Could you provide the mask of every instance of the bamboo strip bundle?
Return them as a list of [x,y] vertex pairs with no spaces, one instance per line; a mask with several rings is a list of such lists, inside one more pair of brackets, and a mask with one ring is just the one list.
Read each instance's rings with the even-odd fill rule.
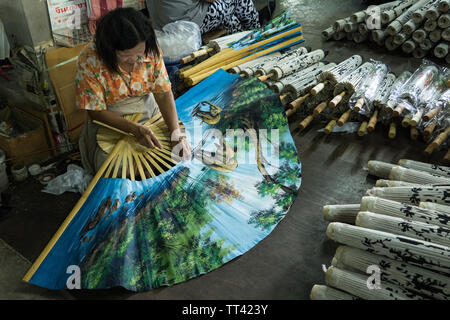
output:
[[427,209],[438,211],[446,214],[450,216],[450,206],[438,204],[430,202],[420,202],[419,206],[422,208]]
[[422,297],[406,290],[396,285],[384,282],[380,283],[380,288],[375,290],[369,288],[367,282],[369,278],[365,275],[337,268],[338,267],[329,267],[326,273],[326,284],[332,287],[339,289],[366,300],[396,300],[423,299]]
[[429,3],[418,10],[415,11],[412,16],[413,21],[417,24],[420,24],[425,19],[427,11],[428,11],[430,7],[435,6],[437,7],[439,3],[439,0],[434,0],[430,2]]
[[303,81],[306,79],[314,78],[325,70],[333,67],[334,63],[328,64],[323,63],[325,62],[319,62],[308,67],[304,69],[299,70],[295,73],[279,80],[274,82],[271,87],[275,92],[280,93],[286,93],[289,91],[285,87],[290,84]]
[[409,221],[405,219],[369,212],[371,211],[360,211],[355,220],[355,225],[364,228],[382,231],[421,240],[449,247],[450,245],[450,229],[438,226],[415,221]]
[[448,11],[449,11],[450,5],[450,0],[441,0],[438,7],[439,11],[443,12],[444,13]]
[[450,197],[448,196],[450,191],[450,186],[424,186],[418,187],[398,187],[372,188],[365,193],[369,196],[373,196],[401,202],[416,204],[423,202],[433,202],[446,205],[450,204]]
[[357,215],[360,210],[360,204],[346,204],[344,205],[327,205],[323,207],[324,219],[331,222],[341,222],[345,223],[354,224],[355,223],[355,219]]
[[399,165],[408,168],[421,171],[427,172],[431,174],[437,175],[445,177],[450,177],[450,167],[431,164],[412,160],[404,159],[400,159],[398,162]]
[[255,69],[254,74],[255,76],[259,76],[268,75],[270,70],[271,69],[276,65],[283,62],[300,57],[311,52],[311,48],[309,47],[299,47],[299,48],[287,52],[277,59],[272,59],[266,62],[260,66],[253,68]]
[[362,273],[366,273],[370,266],[379,266],[381,273],[381,281],[387,281],[406,289],[434,299],[447,300],[450,298],[450,281],[449,277],[421,268],[409,264],[401,263],[392,259],[377,255],[358,249],[346,246],[339,246],[333,259],[332,265],[344,269],[353,268]]
[[376,254],[382,255],[392,259],[418,266],[434,270],[438,272],[450,274],[450,248],[448,247],[394,234],[350,225],[337,222],[329,223],[326,233],[329,238],[339,243],[370,252]]
[[387,24],[391,22],[405,12],[409,8],[414,4],[418,2],[418,0],[410,0],[408,1],[403,1],[402,3],[395,7],[391,9],[381,13],[381,21],[383,24]]
[[333,28],[334,27],[331,27],[327,28],[328,29],[322,31],[321,35],[323,40],[328,40],[332,38],[335,32]]
[[388,33],[389,34],[393,36],[401,31],[403,25],[409,21],[412,17],[413,13],[418,10],[422,7],[426,5],[430,0],[420,0],[411,6],[400,15],[392,22],[388,25],[386,29]]
[[311,291],[310,295],[310,299],[313,300],[358,300],[359,298],[355,296],[328,286],[322,285],[314,285]]
[[446,28],[450,27],[450,14],[442,14],[438,20],[438,27],[442,29],[446,29]]
[[330,105],[332,107],[336,107],[340,102],[344,103],[348,101],[351,96],[354,92],[360,82],[365,78],[367,74],[374,70],[375,66],[372,62],[366,62],[355,70],[346,76],[339,82],[336,85],[333,92],[334,98],[331,100]]
[[[260,48],[275,42],[286,37],[292,36],[301,33],[303,27],[299,26],[292,29],[281,33],[277,35],[248,46],[238,50],[234,50],[233,48],[228,48],[220,52],[206,60],[198,64],[192,68],[180,74],[181,77],[184,78],[195,74],[205,69],[219,64],[224,61],[228,60],[245,53],[251,54],[253,50]],[[269,51],[252,58],[256,58],[263,55],[277,51],[278,50],[272,50],[274,51]],[[296,41],[302,40],[298,37],[295,37]],[[247,61],[242,61],[241,63],[235,64],[238,65]]]
[[356,12],[352,19],[341,19],[336,22],[335,26],[339,31],[333,30],[335,36],[331,36],[328,32],[324,32],[324,39],[328,39],[341,40],[346,38],[358,43],[368,40],[386,48],[389,51],[394,51],[400,48],[404,53],[412,55],[417,58],[422,58],[431,53],[440,59],[446,59],[449,53],[445,54],[442,46],[437,50],[438,54],[436,56],[434,50],[439,41],[448,41],[443,35],[450,36],[443,31],[450,25],[450,15],[438,9],[440,2],[439,0],[412,0],[410,1],[403,1],[389,10],[385,11],[381,10],[381,29],[369,31],[370,23],[379,22],[373,16],[374,12],[366,11],[366,17],[373,20],[362,21],[364,12]]
[[358,68],[362,63],[362,57],[358,55],[354,55],[340,63],[332,69],[318,76],[317,79],[320,84],[315,87],[311,92],[314,95],[316,95],[328,84],[333,87],[342,79]]
[[403,182],[405,181],[388,180],[384,179],[380,179],[376,181],[375,187],[391,187],[410,186],[417,186],[417,184],[413,183]]
[[329,51],[325,49],[319,49],[296,58],[290,59],[287,61],[283,61],[282,63],[278,63],[269,70],[269,74],[271,74],[270,79],[275,80],[279,80],[292,74],[299,70],[303,69],[314,64],[319,62],[325,58],[328,55]]

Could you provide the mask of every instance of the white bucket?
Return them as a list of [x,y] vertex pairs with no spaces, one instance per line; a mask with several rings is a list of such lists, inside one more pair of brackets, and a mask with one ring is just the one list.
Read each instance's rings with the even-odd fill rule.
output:
[[7,190],[9,186],[9,182],[8,177],[6,171],[6,164],[5,162],[6,156],[4,151],[0,149],[0,192],[3,192]]

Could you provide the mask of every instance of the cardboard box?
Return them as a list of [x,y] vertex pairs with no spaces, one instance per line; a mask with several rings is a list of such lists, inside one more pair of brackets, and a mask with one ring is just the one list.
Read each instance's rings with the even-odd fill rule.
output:
[[7,160],[9,165],[22,164],[28,165],[46,160],[51,156],[48,143],[46,138],[44,125],[41,120],[28,113],[25,111],[18,108],[10,108],[8,106],[10,112],[5,108],[0,113],[0,121],[2,121],[14,119],[15,125],[19,127],[20,131],[25,133],[15,137],[8,137],[4,134],[0,135],[0,149],[5,151]]

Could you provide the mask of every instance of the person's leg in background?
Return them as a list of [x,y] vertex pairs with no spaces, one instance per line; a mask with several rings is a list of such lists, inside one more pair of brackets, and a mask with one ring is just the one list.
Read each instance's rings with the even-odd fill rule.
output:
[[258,13],[253,4],[252,0],[215,0],[210,6],[207,14],[200,28],[202,34],[210,31],[220,26],[224,27],[229,34],[260,27]]

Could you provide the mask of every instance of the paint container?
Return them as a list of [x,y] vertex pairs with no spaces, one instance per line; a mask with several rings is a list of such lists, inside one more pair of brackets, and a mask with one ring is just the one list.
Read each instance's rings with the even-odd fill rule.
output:
[[0,192],[3,192],[7,190],[9,186],[9,182],[8,177],[6,171],[6,162],[5,164],[6,155],[4,151],[0,149]]
[[15,180],[15,181],[20,182],[26,180],[28,176],[28,171],[26,166],[22,164],[15,164],[11,169],[12,174]]
[[29,166],[28,170],[31,176],[35,176],[41,173],[42,171],[42,169],[40,165],[38,164],[31,164],[33,165]]

